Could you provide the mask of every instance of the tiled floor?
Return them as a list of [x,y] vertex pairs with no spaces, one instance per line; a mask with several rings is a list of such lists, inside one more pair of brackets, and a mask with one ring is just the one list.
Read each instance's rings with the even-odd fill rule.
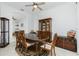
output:
[[56,55],[59,56],[78,56],[78,54],[74,52],[67,50],[60,48],[56,47]]
[[14,42],[8,45],[8,46],[4,48],[0,48],[0,56],[18,56],[18,55],[15,50],[15,43]]
[[[0,56],[18,56],[18,55],[15,50],[15,43],[11,43],[11,44],[4,48],[0,48]],[[78,56],[78,54],[71,51],[66,50],[61,48],[56,47],[56,55],[59,56]]]

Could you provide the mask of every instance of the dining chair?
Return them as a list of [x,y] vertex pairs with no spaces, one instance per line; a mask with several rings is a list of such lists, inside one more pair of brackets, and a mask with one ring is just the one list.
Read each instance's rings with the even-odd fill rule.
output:
[[57,39],[57,34],[55,34],[53,39],[51,43],[47,42],[44,42],[43,46],[42,44],[41,47],[43,49],[49,50],[51,57],[52,55],[56,56],[55,47]]
[[35,43],[30,43],[26,41],[26,39],[24,31],[19,31],[17,35],[17,40],[16,38],[17,43],[16,41],[16,46],[20,47],[19,46],[21,47],[21,51],[24,50],[28,51],[27,50],[29,49],[27,48],[31,46]]

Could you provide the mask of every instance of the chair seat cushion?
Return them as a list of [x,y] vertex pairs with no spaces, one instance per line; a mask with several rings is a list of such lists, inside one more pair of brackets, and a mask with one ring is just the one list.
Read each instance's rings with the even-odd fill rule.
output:
[[46,48],[44,49],[50,50],[51,49],[51,45],[49,44],[45,44],[40,47],[42,48]]
[[36,43],[28,43],[27,41],[27,47],[34,45]]

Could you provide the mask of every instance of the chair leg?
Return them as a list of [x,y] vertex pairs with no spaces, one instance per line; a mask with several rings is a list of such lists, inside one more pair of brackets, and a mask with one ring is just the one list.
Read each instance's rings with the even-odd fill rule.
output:
[[38,42],[36,42],[36,55],[38,55]]
[[56,56],[55,47],[54,48],[54,56]]
[[52,53],[52,49],[55,57],[56,56],[55,47],[52,47],[51,45],[51,57],[53,54]]
[[51,49],[50,53],[51,51],[51,57],[52,55],[52,49],[53,47],[51,45]]

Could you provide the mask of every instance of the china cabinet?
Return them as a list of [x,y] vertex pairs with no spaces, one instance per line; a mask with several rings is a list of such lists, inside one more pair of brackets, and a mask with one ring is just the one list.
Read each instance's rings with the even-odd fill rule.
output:
[[45,38],[46,39],[47,38],[46,42],[47,41],[51,41],[52,31],[52,18],[45,18],[47,19],[43,19],[39,20],[39,27],[38,36],[40,39],[44,39]]
[[0,17],[0,47],[4,47],[8,45],[9,43],[9,19],[2,17]]

